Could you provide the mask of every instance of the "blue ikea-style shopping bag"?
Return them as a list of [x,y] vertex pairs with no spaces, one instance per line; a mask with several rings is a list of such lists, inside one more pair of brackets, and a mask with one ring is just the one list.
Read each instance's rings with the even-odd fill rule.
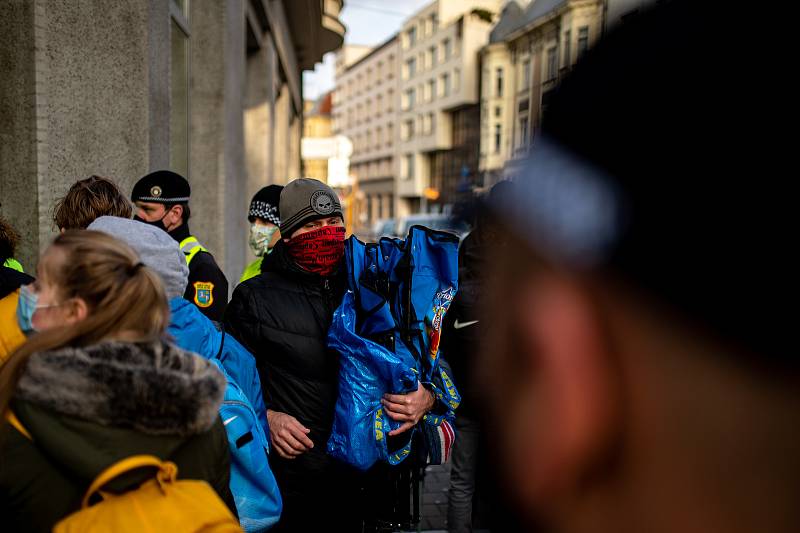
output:
[[390,448],[387,434],[402,425],[385,416],[380,400],[384,393],[406,393],[416,390],[419,382],[430,389],[438,401],[438,408],[424,417],[423,423],[434,427],[453,419],[460,397],[447,371],[439,363],[438,349],[443,318],[457,289],[457,238],[449,234],[413,225],[406,240],[386,238],[377,243],[366,244],[352,237],[346,242],[345,261],[348,273],[348,290],[341,305],[335,312],[329,334],[329,345],[341,354],[340,384],[332,433],[328,443],[329,454],[363,470],[380,460],[397,465],[410,454],[414,428],[406,433],[402,442]]

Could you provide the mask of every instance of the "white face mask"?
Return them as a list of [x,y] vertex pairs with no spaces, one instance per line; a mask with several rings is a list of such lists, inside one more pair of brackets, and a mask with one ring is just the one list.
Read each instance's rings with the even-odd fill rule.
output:
[[269,244],[278,227],[274,225],[267,226],[253,223],[250,227],[249,245],[254,254],[259,257],[265,255],[269,249]]

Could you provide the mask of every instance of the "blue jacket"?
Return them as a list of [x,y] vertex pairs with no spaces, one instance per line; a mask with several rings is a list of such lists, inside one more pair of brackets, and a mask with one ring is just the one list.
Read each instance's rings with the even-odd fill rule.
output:
[[243,530],[248,533],[266,531],[278,521],[282,510],[282,502],[275,478],[270,468],[268,456],[269,451],[268,428],[259,378],[253,357],[234,338],[216,330],[215,325],[190,302],[178,296],[170,301],[172,314],[169,330],[180,347],[194,352],[212,361],[225,376],[227,384],[224,400],[219,410],[228,438],[231,457],[230,488],[234,498]]
[[224,334],[217,330],[212,321],[206,317],[190,302],[180,297],[176,297],[170,300],[171,322],[168,330],[179,346],[209,359],[215,358],[221,361],[227,374],[233,379],[251,403],[267,436],[269,431],[259,375],[256,366],[255,359],[233,336],[225,334],[223,347],[220,353],[220,345]]

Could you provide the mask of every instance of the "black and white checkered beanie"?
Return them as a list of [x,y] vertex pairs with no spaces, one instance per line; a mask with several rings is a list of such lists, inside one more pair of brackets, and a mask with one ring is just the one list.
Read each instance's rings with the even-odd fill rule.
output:
[[260,218],[279,226],[281,221],[279,208],[280,200],[280,195],[283,187],[279,185],[270,185],[263,188],[256,193],[251,201],[248,213],[248,220],[252,223],[256,217]]

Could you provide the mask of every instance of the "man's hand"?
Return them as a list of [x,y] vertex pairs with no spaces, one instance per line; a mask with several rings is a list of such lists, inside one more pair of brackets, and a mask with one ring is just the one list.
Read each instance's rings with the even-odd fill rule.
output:
[[404,394],[385,394],[381,401],[387,415],[395,421],[405,422],[399,428],[389,433],[390,436],[401,434],[416,425],[419,421],[434,406],[434,397],[432,393],[418,382],[418,387],[416,391]]
[[267,410],[267,416],[270,432],[270,439],[274,448],[283,459],[293,459],[312,448],[314,445],[307,435],[311,431],[298,422],[296,418],[285,413],[269,410]]

